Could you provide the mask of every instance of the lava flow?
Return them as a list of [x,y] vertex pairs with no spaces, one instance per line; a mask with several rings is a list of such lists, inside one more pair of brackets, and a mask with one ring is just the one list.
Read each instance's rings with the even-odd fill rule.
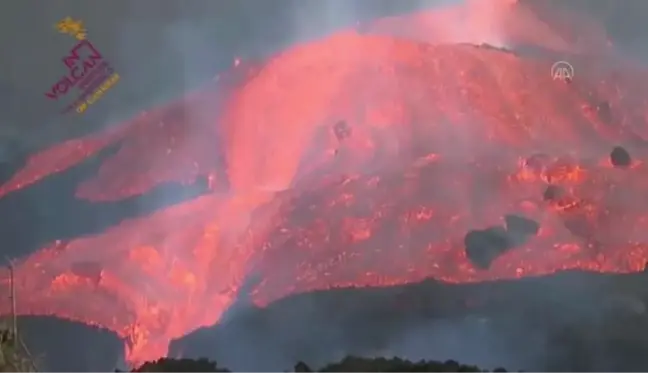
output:
[[[433,44],[379,33],[344,31],[323,39],[299,45],[273,57],[225,96],[208,91],[154,110],[109,132],[67,142],[36,156],[1,189],[3,195],[62,170],[110,144],[120,142],[122,149],[104,163],[96,177],[78,186],[77,197],[92,200],[112,200],[143,193],[160,182],[189,182],[205,176],[215,185],[211,193],[140,218],[128,219],[102,233],[53,243],[16,265],[16,283],[20,293],[19,314],[53,315],[107,328],[125,338],[130,361],[150,360],[166,354],[168,342],[199,327],[216,323],[244,286],[254,280],[248,296],[260,306],[290,294],[346,286],[384,286],[418,281],[430,277],[450,282],[471,282],[545,274],[572,268],[604,272],[629,272],[642,270],[647,260],[648,202],[641,197],[647,188],[648,128],[646,124],[648,75],[642,70],[610,65],[604,57],[592,58],[585,54],[528,56],[492,47],[463,44]],[[489,259],[487,266],[477,266],[463,244],[468,232],[501,225],[511,213],[534,221],[540,229],[513,248]],[[569,59],[578,73],[571,83],[551,80],[550,67],[558,59]],[[608,156],[617,144],[628,150],[633,158],[621,167],[614,166]],[[7,271],[0,273],[3,289],[9,284]],[[8,305],[3,304],[0,313],[8,313]]]

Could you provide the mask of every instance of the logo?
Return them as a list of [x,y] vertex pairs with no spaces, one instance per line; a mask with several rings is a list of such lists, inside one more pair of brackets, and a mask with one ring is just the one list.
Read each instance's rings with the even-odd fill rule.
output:
[[87,37],[87,32],[83,22],[79,20],[75,20],[70,17],[67,17],[55,24],[55,29],[62,33],[73,37],[77,42],[61,60],[67,72],[44,93],[47,99],[55,101],[64,100],[73,92],[77,93],[69,104],[64,107],[63,114],[73,110],[80,114],[86,111],[88,107],[96,102],[119,81],[120,77],[101,53]]
[[61,33],[73,36],[74,37],[79,40],[86,40],[87,32],[82,21],[78,20],[75,20],[70,17],[66,17],[55,25],[55,28]]
[[553,64],[551,68],[551,75],[553,80],[570,81],[574,78],[575,72],[574,68],[569,62],[565,61],[558,61]]

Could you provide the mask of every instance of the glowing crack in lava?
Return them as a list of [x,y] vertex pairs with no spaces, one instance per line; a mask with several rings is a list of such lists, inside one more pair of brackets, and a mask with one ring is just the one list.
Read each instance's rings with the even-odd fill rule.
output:
[[[643,239],[648,225],[648,201],[641,198],[648,185],[646,170],[647,145],[645,71],[611,71],[602,59],[568,56],[579,72],[571,85],[552,81],[549,69],[555,58],[526,57],[495,48],[460,44],[429,44],[401,38],[344,31],[324,39],[297,46],[271,59],[224,98],[223,113],[219,113],[215,91],[202,93],[156,109],[103,135],[70,141],[43,152],[57,157],[37,155],[2,188],[3,195],[72,165],[109,144],[121,141],[122,149],[104,163],[96,176],[77,189],[78,198],[106,201],[143,193],[159,182],[189,182],[202,175],[229,187],[139,218],[125,220],[102,233],[52,243],[16,266],[20,314],[47,314],[108,328],[127,340],[127,356],[133,363],[165,355],[169,341],[202,326],[215,323],[233,302],[242,286],[255,278],[249,297],[260,306],[292,293],[346,286],[384,286],[413,282],[431,277],[450,282],[470,282],[544,274],[571,268],[605,272],[640,271],[648,259],[648,243]],[[478,269],[467,259],[463,239],[468,231],[501,223],[506,214],[522,214],[539,222],[539,233],[519,247],[496,258],[488,269]],[[630,167],[614,168],[608,160],[608,152],[617,144],[629,148],[634,160]],[[6,270],[1,273],[2,287],[9,286]],[[222,168],[221,156],[226,158],[226,173]],[[547,198],[549,186],[557,191]],[[10,311],[3,303],[0,314]]]

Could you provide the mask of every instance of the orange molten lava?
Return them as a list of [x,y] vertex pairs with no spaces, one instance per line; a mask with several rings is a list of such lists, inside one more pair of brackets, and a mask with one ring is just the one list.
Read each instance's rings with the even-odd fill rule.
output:
[[[607,59],[576,55],[521,56],[496,48],[459,44],[429,44],[404,38],[346,31],[318,41],[300,45],[273,58],[229,95],[220,113],[222,97],[209,90],[141,116],[105,134],[71,141],[37,155],[1,189],[3,195],[68,167],[120,140],[123,148],[103,164],[97,176],[78,187],[77,196],[92,200],[113,200],[142,193],[158,183],[169,181],[190,182],[203,175],[231,188],[229,192],[218,191],[136,219],[125,220],[102,233],[54,243],[21,262],[16,269],[20,314],[48,314],[109,328],[127,340],[130,361],[150,360],[166,353],[169,340],[218,321],[248,277],[258,279],[250,295],[260,306],[293,293],[344,286],[383,286],[412,282],[431,277],[451,282],[469,282],[543,274],[571,268],[608,272],[640,271],[648,259],[648,245],[643,238],[648,226],[648,201],[641,197],[648,187],[647,166],[640,160],[648,157],[645,90],[648,86],[645,72],[609,65]],[[541,223],[540,233],[521,247],[499,257],[488,270],[475,269],[464,254],[463,237],[467,231],[500,223],[504,214],[523,214]],[[577,69],[572,84],[551,80],[550,67],[557,59],[568,59]],[[606,155],[617,143],[626,146],[636,161],[627,169],[612,168]],[[548,181],[565,191],[553,202],[542,200]],[[348,137],[337,138],[331,128],[342,120],[350,128]],[[8,287],[8,273],[0,272],[1,286]],[[221,157],[226,157],[227,171],[223,173]],[[533,156],[543,161],[531,167]],[[10,311],[3,303],[0,314]]]

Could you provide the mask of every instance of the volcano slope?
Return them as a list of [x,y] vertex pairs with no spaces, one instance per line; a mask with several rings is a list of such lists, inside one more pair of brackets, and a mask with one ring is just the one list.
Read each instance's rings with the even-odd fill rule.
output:
[[[644,241],[648,202],[639,197],[645,188],[646,126],[645,73],[630,67],[612,71],[605,60],[569,55],[579,74],[571,83],[552,81],[550,66],[561,56],[527,57],[487,46],[426,44],[392,37],[344,32],[287,50],[253,71],[224,98],[211,88],[145,114],[106,133],[70,141],[36,155],[1,188],[4,195],[81,161],[109,144],[121,143],[121,149],[103,164],[96,176],[78,186],[77,198],[98,201],[115,200],[142,193],[159,183],[207,177],[213,192],[140,218],[125,220],[101,233],[55,242],[15,265],[16,285],[22,295],[19,314],[53,315],[110,329],[126,340],[128,358],[133,362],[154,359],[166,353],[169,341],[204,325],[216,323],[243,289],[256,304],[263,305],[290,294],[337,287],[386,286],[419,281],[428,277],[455,283],[540,275],[571,268],[603,272],[641,271],[648,257],[648,245]],[[493,241],[515,241],[516,250],[492,249],[466,251],[467,232],[489,228],[502,233],[510,222],[537,229],[522,229],[524,240],[502,234]],[[624,168],[612,167],[607,155],[616,144],[629,149],[634,160]],[[9,274],[4,270],[1,287],[9,289]],[[3,304],[0,313],[9,313],[9,305]],[[556,192],[546,199],[549,185]]]

